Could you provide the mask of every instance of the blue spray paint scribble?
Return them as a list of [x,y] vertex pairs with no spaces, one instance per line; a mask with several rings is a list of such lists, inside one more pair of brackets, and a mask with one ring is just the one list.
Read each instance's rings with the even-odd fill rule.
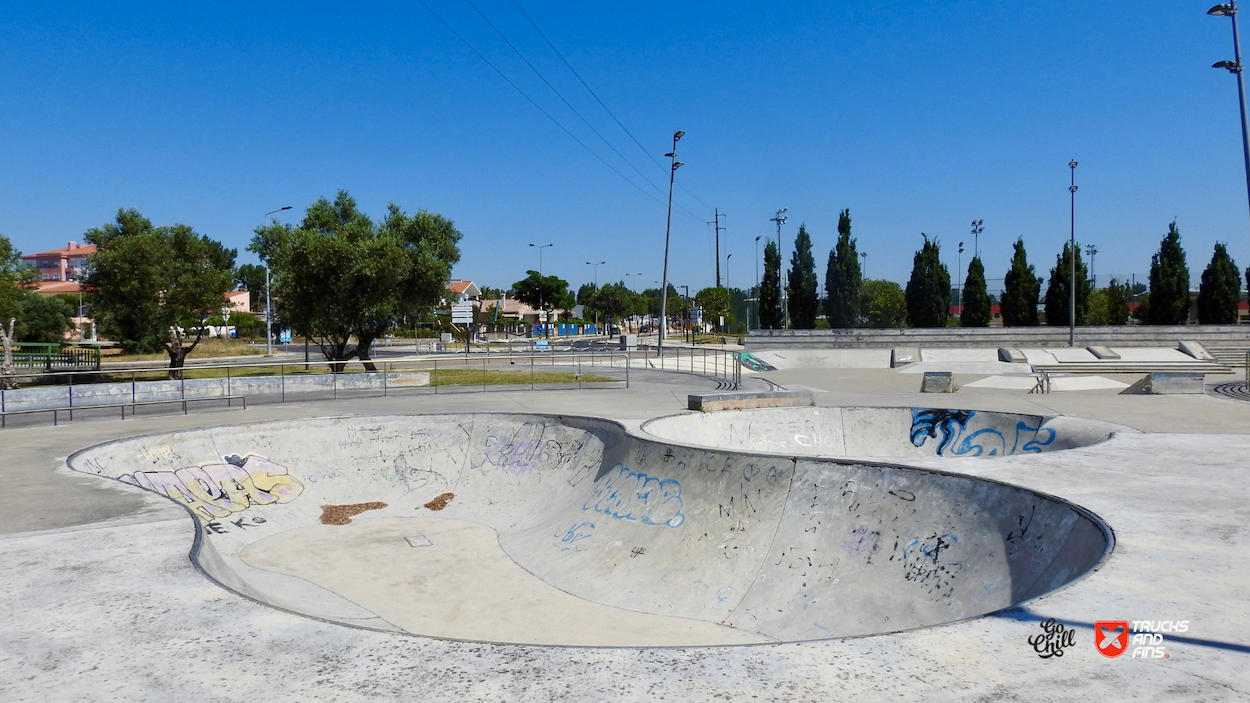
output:
[[936,439],[939,431],[943,434],[938,444],[937,455],[943,455],[946,447],[966,429],[967,421],[974,415],[976,411],[959,410],[914,408],[911,432],[911,441],[915,447],[921,447],[925,442],[927,437]]
[[914,446],[922,447],[928,438],[937,439],[941,433],[936,452],[939,456],[946,456],[948,448],[954,456],[992,456],[1042,452],[1044,447],[1054,442],[1056,434],[1052,428],[1034,427],[1023,421],[1017,422],[1014,441],[1009,450],[1002,432],[991,428],[982,428],[964,436],[970,420],[976,415],[977,411],[914,408],[910,437]]
[[684,522],[682,511],[681,484],[675,479],[657,479],[631,470],[619,462],[615,466],[616,474],[609,473],[607,477],[595,485],[591,498],[584,504],[583,509],[604,513],[618,519],[634,520],[650,525],[665,525],[675,528]]
[[572,525],[564,534],[555,534],[554,537],[559,540],[555,545],[562,552],[572,551],[577,552],[581,552],[586,550],[576,545],[577,542],[592,537],[595,524],[588,522],[582,522]]

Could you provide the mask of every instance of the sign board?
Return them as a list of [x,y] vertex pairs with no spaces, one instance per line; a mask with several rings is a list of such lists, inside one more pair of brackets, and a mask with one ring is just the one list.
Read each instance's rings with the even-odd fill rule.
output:
[[544,351],[548,350],[549,346],[548,341],[537,341],[534,348],[538,351]]
[[452,321],[455,323],[469,323],[473,322],[473,310],[471,304],[453,304],[451,309],[452,311]]

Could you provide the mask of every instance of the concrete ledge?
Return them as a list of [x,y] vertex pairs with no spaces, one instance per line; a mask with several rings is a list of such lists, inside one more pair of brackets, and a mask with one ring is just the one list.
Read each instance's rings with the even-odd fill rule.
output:
[[1028,363],[1028,360],[1021,350],[1014,348],[998,347],[998,357],[1001,362],[1010,363]]
[[1149,374],[1120,393],[1123,394],[1204,394],[1204,374],[1189,372],[1155,372]]
[[925,372],[923,377],[921,391],[923,393],[951,393],[957,391],[951,372]]
[[897,347],[892,349],[891,356],[891,368],[897,368],[908,364],[920,362],[921,357],[919,348],[905,347]]
[[1215,361],[1215,357],[1200,343],[1196,341],[1180,341],[1178,344],[1178,350],[1198,360],[1205,361]]
[[801,406],[814,406],[814,397],[810,391],[803,390],[799,391],[767,391],[755,392],[745,391],[703,394],[689,394],[688,399],[688,409],[706,412],[725,410]]
[[1113,351],[1109,348],[1101,345],[1095,345],[1093,346],[1088,346],[1087,350],[1097,358],[1101,360],[1121,360],[1121,355]]
[[[795,348],[984,348],[1008,347],[1025,348],[1067,347],[1069,331],[1066,326],[1015,327],[875,329],[871,328],[804,330],[752,330],[745,343],[747,350]],[[1178,326],[1125,325],[1077,327],[1077,341],[1083,345],[1105,345],[1111,347],[1174,347],[1179,340],[1193,340],[1207,346],[1243,346],[1250,342],[1250,325],[1182,325]]]

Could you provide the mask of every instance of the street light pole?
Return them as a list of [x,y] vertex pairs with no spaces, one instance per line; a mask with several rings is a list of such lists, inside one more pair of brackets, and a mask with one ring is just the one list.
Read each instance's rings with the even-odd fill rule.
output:
[[[266,260],[266,310],[267,350],[266,356],[272,357],[273,353],[272,334],[272,319],[273,317],[271,304],[270,283],[270,262]],[[287,210],[292,209],[292,206],[285,206],[276,210],[265,213],[262,219],[266,218],[270,215]],[[305,343],[307,346],[307,331],[305,331]]]
[[1222,61],[1213,64],[1213,68],[1224,68],[1236,75],[1238,88],[1243,144],[1243,156],[1246,173],[1248,202],[1250,202],[1250,126],[1248,126],[1243,67],[1240,55],[1240,47],[1237,17],[1237,10],[1235,0],[1231,0],[1226,4],[1217,5],[1208,10],[1207,14],[1217,16],[1229,16],[1232,22],[1232,28],[1234,48],[1234,62]]
[[979,258],[979,234],[983,232],[983,219],[972,222],[972,227],[971,232],[974,236],[974,258]]
[[1069,347],[1075,347],[1076,296],[1076,258],[1074,213],[1075,209],[1075,194],[1078,188],[1075,182],[1075,168],[1079,165],[1077,161],[1073,160],[1069,163],[1071,178],[1070,189],[1070,257],[1069,261],[1070,271],[1070,334]]
[[1091,261],[1090,266],[1090,275],[1092,282],[1092,286],[1095,290],[1097,288],[1096,281],[1096,273],[1094,265],[1095,257],[1098,252],[1097,246],[1090,244],[1085,247],[1085,253],[1089,256]]
[[[595,262],[591,262],[587,261],[585,264],[594,266],[594,285],[596,293],[598,289],[597,280],[597,269],[598,265],[604,265],[607,261]],[[596,325],[596,330],[598,327],[598,310],[596,309],[595,313]]]
[[862,258],[863,262],[861,269],[861,280],[867,280],[866,261],[868,254],[867,252],[860,252],[860,257]]
[[756,326],[759,327],[759,303],[760,289],[762,284],[759,273],[759,255],[758,246],[762,235],[755,237],[755,268],[757,285],[754,296],[755,300]]
[[541,246],[530,242],[529,246],[537,248],[538,250],[540,262],[540,277],[539,284],[540,304],[539,311],[543,316],[543,333],[544,337],[548,336],[548,322],[547,317],[543,309],[543,278],[542,249],[549,247],[553,247],[552,242]]
[[657,348],[657,356],[662,356],[666,324],[667,326],[666,305],[668,281],[667,277],[671,231],[672,198],[675,172],[683,163],[676,161],[676,144],[686,132],[678,130],[674,132],[672,151],[665,155],[671,159],[670,178],[670,186],[668,198],[668,205],[665,247],[661,292],[660,318],[659,333]]

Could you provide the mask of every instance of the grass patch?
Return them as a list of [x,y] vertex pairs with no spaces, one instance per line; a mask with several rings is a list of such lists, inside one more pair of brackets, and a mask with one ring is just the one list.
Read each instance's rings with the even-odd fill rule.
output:
[[[266,351],[264,346],[252,346],[245,340],[212,338],[201,341],[187,358],[192,359],[201,359],[238,356],[264,355]],[[108,354],[106,350],[103,354],[101,360],[105,362],[168,361],[169,357],[167,353],[163,352],[148,354]]]
[[[517,385],[566,383],[573,384],[578,383],[577,375],[573,373],[547,372],[543,371],[497,370],[446,369],[440,369],[431,372],[431,384],[437,386],[476,385]],[[619,379],[591,374],[581,374],[580,381],[584,383],[613,382],[623,382]]]

